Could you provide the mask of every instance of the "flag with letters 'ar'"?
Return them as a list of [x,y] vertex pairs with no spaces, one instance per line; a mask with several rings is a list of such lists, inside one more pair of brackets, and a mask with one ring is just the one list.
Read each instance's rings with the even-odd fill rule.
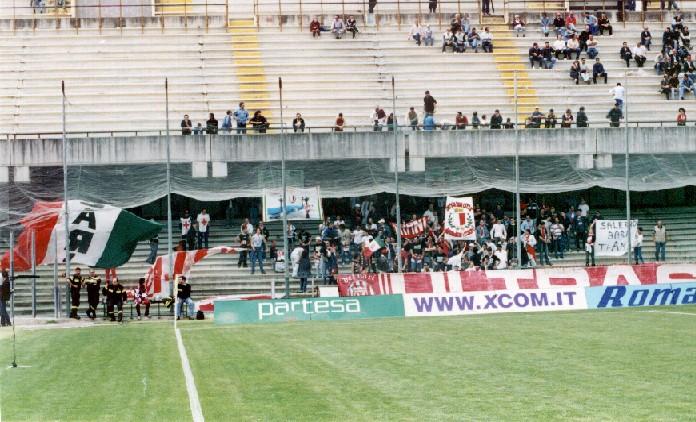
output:
[[[150,239],[160,232],[162,228],[160,224],[143,219],[125,210],[108,205],[89,203],[78,200],[69,200],[68,205],[69,250],[71,263],[100,268],[116,268],[128,262],[139,242]],[[31,261],[32,237],[34,237],[36,265],[52,265],[57,256],[58,262],[64,262],[66,255],[66,244],[65,237],[66,218],[63,202],[37,202],[30,213],[20,220],[24,230],[18,236],[14,252],[15,271],[26,271],[31,269]],[[2,257],[2,268],[9,268],[9,251]]]

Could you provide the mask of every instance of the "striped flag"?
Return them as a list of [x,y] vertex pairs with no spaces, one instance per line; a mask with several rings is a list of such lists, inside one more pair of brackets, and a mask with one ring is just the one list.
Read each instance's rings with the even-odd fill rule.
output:
[[371,257],[374,253],[380,250],[386,246],[381,236],[373,239],[368,242],[363,248],[363,255],[367,258]]

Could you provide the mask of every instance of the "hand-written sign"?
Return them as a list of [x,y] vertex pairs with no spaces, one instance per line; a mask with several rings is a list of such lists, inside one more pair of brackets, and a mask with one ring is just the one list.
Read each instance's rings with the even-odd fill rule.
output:
[[[627,220],[596,220],[595,225],[596,238],[595,245],[595,256],[624,256],[628,251],[629,237]],[[630,238],[633,245],[639,221],[635,220],[631,220]]]

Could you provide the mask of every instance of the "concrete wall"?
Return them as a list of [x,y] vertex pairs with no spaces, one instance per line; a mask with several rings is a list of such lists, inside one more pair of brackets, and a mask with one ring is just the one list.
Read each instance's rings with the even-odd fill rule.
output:
[[[514,156],[517,144],[521,156],[544,156],[575,155],[587,157],[625,153],[626,133],[625,129],[589,128],[584,129],[528,130],[481,130],[422,132],[399,132],[399,155],[424,158],[453,157],[487,157]],[[174,162],[246,162],[277,161],[281,159],[280,135],[226,136],[177,136],[171,136],[171,157]],[[393,158],[394,137],[392,132],[377,133],[307,134],[287,134],[286,139],[287,160],[326,160],[368,158]],[[143,137],[71,138],[68,163],[84,165],[144,163],[160,163],[166,161],[166,136]],[[630,128],[628,133],[631,154],[696,153],[696,127],[669,127],[665,128]],[[53,166],[62,164],[61,139],[23,139],[15,140],[1,139],[0,144],[0,166]]]

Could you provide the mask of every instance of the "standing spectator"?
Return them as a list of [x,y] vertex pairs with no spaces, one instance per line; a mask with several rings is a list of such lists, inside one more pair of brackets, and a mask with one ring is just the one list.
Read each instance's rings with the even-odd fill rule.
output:
[[188,210],[185,210],[183,217],[180,218],[181,236],[181,240],[184,242],[185,250],[195,250],[195,231],[193,227],[191,217]]
[[489,16],[490,16],[490,12],[491,0],[481,0],[482,2],[481,10],[484,15]]
[[345,121],[342,113],[339,113],[336,119],[334,127],[334,132],[343,132],[345,124]]
[[586,260],[585,267],[591,266],[595,266],[595,232],[594,223],[591,223],[589,228],[587,237],[585,241],[585,262]]
[[550,232],[553,240],[554,255],[556,259],[559,259],[560,254],[560,260],[564,258],[563,252],[563,248],[561,239],[565,230],[564,226],[560,223],[558,218],[554,218],[553,223],[550,228]]
[[537,251],[540,257],[539,258],[540,264],[548,266],[552,266],[549,256],[549,245],[551,242],[551,237],[547,230],[546,226],[543,222],[538,225],[536,231],[536,236],[538,237],[537,246]]
[[227,110],[226,114],[223,120],[222,128],[223,132],[228,133],[230,133],[232,128],[232,112],[231,110]]
[[198,248],[201,249],[205,248],[205,249],[209,248],[209,231],[210,217],[205,208],[203,208],[197,217],[198,237]]
[[331,31],[336,39],[341,39],[343,35],[345,32],[345,25],[343,21],[339,16],[340,15],[335,15],[331,26]]
[[176,316],[177,320],[180,320],[182,316],[182,305],[188,306],[187,319],[193,319],[192,315],[194,314],[195,305],[191,297],[191,285],[187,284],[187,280],[184,275],[179,276],[179,281],[177,285],[177,301],[175,306]]
[[636,265],[645,263],[642,254],[642,246],[644,237],[643,232],[641,227],[638,227],[636,231],[635,235],[633,239],[634,259]]
[[416,112],[414,107],[410,107],[406,117],[406,120],[413,131],[418,129],[418,117],[417,112]]
[[685,110],[685,108],[680,107],[676,118],[677,124],[679,126],[686,126],[687,118]]
[[658,220],[653,233],[653,239],[655,243],[655,261],[665,261],[665,247],[667,238],[666,231],[666,227],[663,225],[661,220]]
[[499,111],[499,110],[496,109],[490,120],[490,128],[493,129],[500,129],[502,128],[503,118]]
[[[158,249],[158,243],[159,241],[158,234],[155,234],[149,241],[149,245],[150,251],[148,256],[145,262],[146,262],[151,265],[154,264],[157,257]],[[155,220],[150,220],[153,221]]]
[[215,118],[213,113],[209,113],[209,118],[206,122],[206,130],[207,134],[209,134],[213,135],[218,133],[218,122]]
[[437,105],[437,102],[427,89],[425,92],[424,101],[424,111],[426,115],[430,114],[434,114],[436,105]]
[[606,85],[608,82],[608,77],[605,69],[599,58],[596,58],[596,61],[593,65],[592,71],[593,77],[592,75],[593,83],[597,85],[597,76],[603,77]]
[[435,123],[434,116],[431,114],[426,114],[423,121],[423,130],[426,131],[431,131],[435,130]]
[[240,233],[238,237],[240,244],[241,249],[239,253],[238,264],[238,268],[244,267],[245,269],[247,266],[247,258],[249,253],[250,247],[251,233],[253,233],[253,227],[250,223],[248,218],[246,218],[240,228]]
[[149,319],[150,300],[149,299],[147,289],[145,283],[145,278],[140,278],[138,281],[138,287],[134,291],[134,301],[137,314],[137,319],[140,320],[141,318],[141,305],[145,307],[144,316],[145,318]]
[[254,115],[250,122],[255,131],[259,133],[266,133],[266,129],[267,129],[269,125],[267,119],[262,114],[262,110],[257,110]]
[[377,0],[369,0],[368,3],[368,13],[372,15],[377,4]]
[[352,37],[354,40],[356,35],[359,31],[357,27],[357,23],[356,20],[353,15],[350,15],[346,22],[346,31],[352,33]]
[[436,13],[438,2],[437,0],[429,0],[429,13]]
[[585,107],[581,106],[578,111],[576,117],[576,127],[580,128],[581,127],[585,128],[588,127],[588,118],[585,112]]
[[7,270],[3,269],[1,273],[0,296],[0,322],[1,326],[11,326],[11,320],[8,314],[7,309],[7,303],[10,299],[12,293],[11,288],[9,277],[9,273]]
[[192,123],[188,115],[184,115],[180,125],[181,127],[181,134],[185,136],[187,135],[191,135],[192,131]]
[[646,25],[640,35],[641,40],[640,43],[645,46],[648,51],[650,50],[651,40],[652,42],[652,37],[648,27]]
[[321,25],[317,18],[315,16],[310,23],[309,28],[313,38],[317,38],[320,37],[321,33]]
[[540,27],[541,31],[544,35],[544,37],[548,37],[549,35],[549,28],[552,24],[552,20],[548,17],[546,13],[542,13],[542,15],[540,19]]
[[246,128],[247,122],[249,118],[249,114],[245,107],[245,103],[240,101],[238,108],[234,113],[234,118],[236,122],[237,134],[246,134]]
[[293,127],[293,130],[295,133],[300,132],[304,132],[305,128],[305,122],[300,113],[297,113],[295,118],[292,123]]
[[618,128],[620,125],[620,120],[623,119],[623,115],[618,103],[613,106],[613,107],[608,113],[606,117],[610,120],[610,127]]
[[263,267],[263,250],[264,240],[265,240],[260,228],[257,228],[255,233],[251,239],[251,274],[253,275],[255,272],[256,261],[259,263],[259,267],[261,274],[265,274],[265,271]]
[[625,100],[625,88],[620,84],[622,83],[617,83],[615,87],[610,90],[610,94],[612,95],[616,105],[619,106],[620,110],[623,111],[623,104]]
[[487,243],[490,239],[490,233],[488,228],[486,225],[484,220],[483,219],[479,222],[479,226],[476,227],[476,235],[478,243],[482,246]]
[[371,116],[373,124],[373,131],[381,131],[386,124],[386,118],[387,116],[384,110],[378,105],[377,105]]
[[494,223],[490,232],[491,239],[495,242],[504,242],[507,238],[507,233],[506,228],[500,219],[496,219]]

